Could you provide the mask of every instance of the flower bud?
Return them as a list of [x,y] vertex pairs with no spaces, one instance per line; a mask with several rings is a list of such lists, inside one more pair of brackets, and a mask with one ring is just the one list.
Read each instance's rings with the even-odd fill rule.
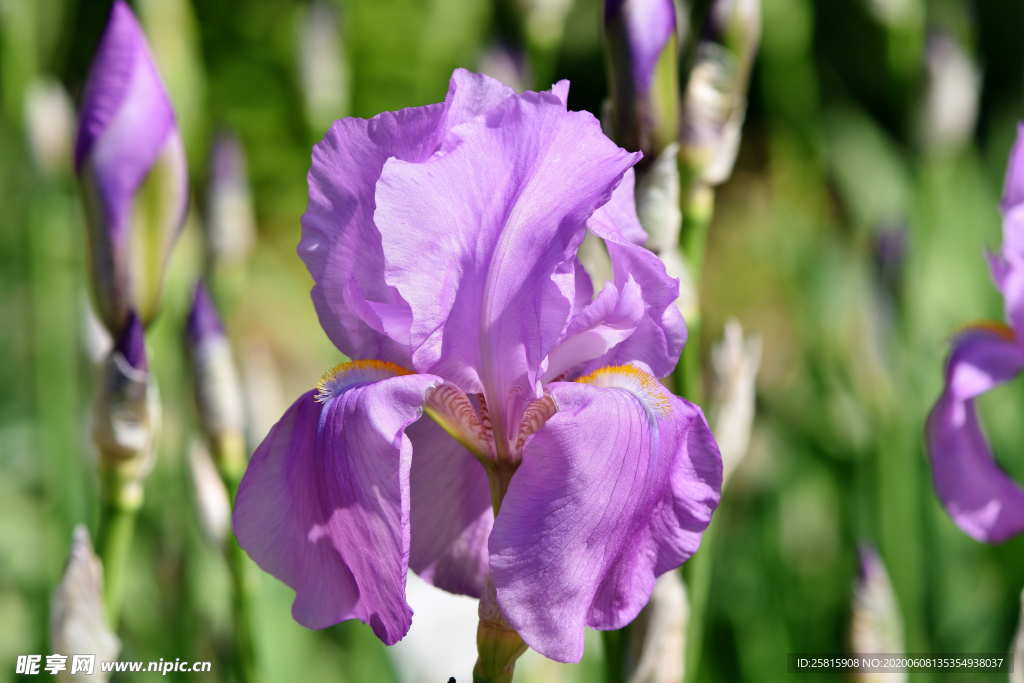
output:
[[679,572],[672,571],[664,574],[657,580],[650,601],[633,623],[630,630],[628,683],[675,683],[683,679],[683,663],[685,659],[686,630],[689,610],[687,593]]
[[501,42],[492,44],[484,49],[478,64],[478,70],[482,73],[496,79],[517,91],[528,90],[531,80],[525,55],[519,50],[510,45]]
[[726,481],[747,454],[755,411],[755,385],[761,359],[762,343],[760,336],[745,336],[739,321],[731,320],[726,323],[723,339],[712,350],[711,357],[714,374],[712,424],[723,459],[723,481]]
[[117,495],[124,496],[126,504],[136,502],[141,496],[141,483],[152,467],[155,453],[153,447],[159,419],[158,397],[149,372],[142,325],[138,318],[131,311],[124,330],[107,358],[94,409],[92,436],[98,450],[101,475],[115,478],[119,484],[111,490]]
[[75,147],[75,167],[80,179],[84,198],[93,291],[98,313],[112,334],[120,333],[131,310],[147,325],[156,314],[166,261],[184,223],[188,199],[186,162],[173,111],[138,22],[123,0],[115,1],[85,86]]
[[973,133],[977,117],[981,83],[981,78],[978,68],[959,42],[951,35],[942,31],[937,31],[928,37],[926,52],[926,75],[923,99],[920,106],[918,129],[924,149],[940,151],[960,149],[969,141]]
[[227,133],[219,133],[211,150],[205,226],[206,230],[207,255],[212,263],[237,264],[245,259],[252,245],[254,237],[254,218],[244,151],[235,135]]
[[349,71],[340,39],[340,23],[336,11],[324,2],[315,1],[305,11],[305,15],[299,26],[298,45],[300,77],[309,127],[318,134],[329,128],[335,120],[347,115],[349,106]]
[[[853,595],[850,641],[852,655],[866,655],[883,653],[904,654],[903,624],[895,594],[883,563],[876,551],[871,546],[862,546],[859,551],[859,572]],[[905,680],[905,674],[884,674],[884,680]]]
[[676,14],[673,0],[606,0],[604,10],[604,32],[611,93],[610,128],[613,139],[627,149],[643,151],[651,163],[678,136],[679,114],[678,104]]
[[563,34],[566,18],[572,7],[572,0],[516,0],[516,5],[525,22],[525,31],[528,41],[543,47],[549,47],[557,45]]
[[186,329],[186,344],[192,367],[196,402],[201,426],[210,446],[211,453],[221,472],[230,479],[240,477],[245,465],[246,458],[244,436],[244,408],[243,397],[230,346],[220,319],[205,284],[199,282],[196,287]]
[[711,7],[704,37],[697,47],[696,56],[683,97],[682,156],[694,177],[705,184],[716,185],[725,181],[731,173],[737,153],[746,109],[746,98],[750,71],[760,35],[760,0],[716,0]]
[[[120,649],[120,641],[108,628],[103,599],[103,570],[100,560],[94,553],[88,532],[84,526],[80,525],[74,529],[68,561],[59,584],[55,588],[51,599],[50,612],[50,645],[52,651],[71,657],[76,654],[95,655],[97,660],[105,662],[115,660]],[[67,671],[61,673],[62,680],[87,681],[107,681],[107,675],[96,665],[92,675],[77,673],[72,677]]]
[[222,547],[228,537],[231,513],[228,493],[206,448],[198,441],[193,441],[189,451],[188,462],[195,506],[200,528],[207,541],[217,548]]
[[25,126],[31,150],[37,166],[50,177],[64,176],[70,173],[71,144],[74,122],[73,106],[67,92],[57,80],[40,80],[32,83],[27,92],[24,105]]
[[677,158],[679,146],[674,142],[666,146],[645,172],[637,178],[636,193],[636,205],[638,218],[648,235],[647,247],[659,254],[673,250],[678,251],[682,216],[680,208],[679,174]]

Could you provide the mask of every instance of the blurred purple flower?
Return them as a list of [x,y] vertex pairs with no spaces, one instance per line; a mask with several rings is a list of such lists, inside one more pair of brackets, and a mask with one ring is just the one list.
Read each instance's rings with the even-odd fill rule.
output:
[[606,0],[604,8],[604,26],[612,94],[611,125],[613,137],[626,148],[643,150],[651,159],[678,136],[678,86],[676,72],[676,12],[673,0]]
[[974,401],[976,397],[1017,376],[1024,367],[1024,125],[1020,125],[1009,162],[1001,207],[1003,212],[1003,243],[1000,253],[989,256],[993,279],[1004,297],[1006,316],[1011,326],[993,323],[973,326],[958,334],[946,366],[944,390],[927,421],[927,438],[936,489],[945,507],[960,528],[975,539],[987,542],[999,542],[1024,531],[1024,488],[1007,476],[994,459],[980,426]]
[[173,111],[138,22],[125,2],[115,1],[84,90],[75,146],[75,167],[81,179],[85,201],[93,287],[100,317],[115,336],[120,331],[130,310],[136,310],[144,323],[152,319],[157,306],[166,259],[183,226],[187,205],[187,172],[185,158]]
[[[299,252],[314,278],[313,299],[324,329],[341,350],[356,361],[342,364],[294,403],[255,452],[237,496],[234,525],[239,541],[259,565],[295,589],[294,618],[314,629],[352,618],[362,619],[388,645],[401,639],[412,622],[404,591],[408,568],[444,590],[480,597],[488,585],[503,618],[530,646],[554,660],[575,661],[582,656],[584,628],[617,629],[633,619],[649,598],[657,576],[678,566],[694,553],[719,499],[721,456],[699,408],[669,393],[655,378],[673,369],[685,340],[685,325],[674,303],[679,285],[641,244],[645,235],[634,214],[632,166],[638,158],[608,141],[591,114],[566,110],[566,81],[545,92],[516,93],[490,78],[457,69],[444,103],[337,121],[314,152]],[[613,278],[597,296],[575,253],[588,230],[604,240],[614,264]]]

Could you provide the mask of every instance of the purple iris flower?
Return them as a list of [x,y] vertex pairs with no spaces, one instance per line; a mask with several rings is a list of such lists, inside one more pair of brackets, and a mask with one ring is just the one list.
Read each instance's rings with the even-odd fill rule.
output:
[[1010,158],[1001,206],[1003,214],[1003,242],[1001,251],[989,258],[994,281],[1004,298],[1006,315],[1011,325],[987,324],[972,326],[958,335],[946,365],[944,390],[927,421],[927,438],[935,485],[939,496],[955,523],[969,535],[980,541],[999,542],[1024,531],[1024,488],[1007,476],[994,459],[979,423],[974,401],[977,396],[1017,376],[1024,367],[1024,125],[1020,125]]
[[[668,392],[656,378],[672,371],[685,341],[686,327],[674,303],[679,285],[642,243],[645,236],[634,211],[632,166],[640,156],[613,145],[590,113],[566,111],[566,81],[545,92],[516,93],[489,77],[456,70],[444,103],[337,121],[313,151],[308,207],[298,250],[316,282],[311,295],[326,333],[353,362],[342,363],[294,403],[255,451],[237,496],[234,525],[238,540],[258,564],[296,590],[293,615],[301,624],[318,629],[346,619],[361,618],[388,645],[402,639],[412,621],[404,590],[408,568],[442,589],[471,596],[492,595],[504,620],[535,650],[558,661],[578,661],[583,653],[584,627],[615,630],[630,622],[647,602],[657,576],[679,566],[695,552],[720,497],[720,454],[700,408]],[[576,254],[587,230],[604,240],[614,265],[613,279],[597,295]]]
[[83,95],[74,154],[75,167],[82,183],[89,237],[91,275],[98,313],[109,329],[116,334],[121,330],[130,310],[135,310],[144,324],[150,321],[156,312],[166,259],[184,224],[188,195],[186,159],[174,114],[142,30],[129,7],[121,0],[114,2],[107,25],[93,61]]

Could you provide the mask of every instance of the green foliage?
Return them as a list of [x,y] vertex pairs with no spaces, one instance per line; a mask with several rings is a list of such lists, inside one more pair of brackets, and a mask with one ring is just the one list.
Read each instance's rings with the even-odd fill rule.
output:
[[[977,125],[967,144],[935,155],[919,148],[912,124],[922,83],[920,16],[905,24],[884,24],[859,3],[764,0],[765,39],[754,72],[750,107],[736,172],[718,194],[702,281],[704,349],[732,316],[765,337],[754,441],[715,518],[714,554],[699,681],[774,681],[784,678],[787,652],[845,652],[859,541],[876,544],[888,567],[903,614],[908,649],[919,652],[1006,651],[1015,626],[1024,567],[1024,537],[995,547],[978,544],[958,531],[935,500],[922,443],[924,417],[938,394],[949,335],[969,321],[1001,317],[1000,299],[989,282],[984,250],[999,245],[998,195],[1014,121],[1023,118],[1024,55],[1004,27],[1024,22],[1024,4],[972,3],[972,46],[987,75]],[[0,532],[0,665],[12,672],[15,654],[47,653],[48,595],[61,570],[74,523],[96,524],[95,484],[86,427],[97,372],[86,351],[83,222],[73,178],[47,177],[33,163],[21,116],[25,88],[42,74],[59,77],[76,101],[106,13],[106,2],[0,0],[0,198],[5,224],[0,236]],[[246,147],[260,233],[244,290],[232,307],[229,327],[254,400],[254,444],[288,402],[337,360],[308,300],[309,278],[295,254],[312,143],[326,131],[311,130],[303,110],[299,72],[301,2],[251,0],[175,2],[137,2],[184,123],[196,202],[201,205],[208,134],[221,126],[236,130]],[[161,390],[165,416],[158,458],[136,529],[122,612],[123,659],[214,659],[213,675],[188,680],[225,680],[231,626],[228,570],[219,551],[203,542],[191,504],[186,453],[197,432],[181,347],[181,327],[191,281],[201,266],[194,219],[171,261],[163,312],[150,337],[150,356]],[[360,116],[441,99],[452,67],[474,68],[483,47],[499,38],[497,12],[480,0],[337,0],[341,53],[351,78],[350,113]],[[257,587],[257,638],[267,681],[398,681],[393,660],[365,626],[352,623],[313,633],[292,622],[288,589],[260,572]],[[569,15],[552,73],[575,79],[572,106],[599,112],[604,86],[597,0],[579,0]],[[1024,479],[1021,422],[1024,388],[1015,385],[982,399],[983,418],[1002,462],[1019,480]],[[906,227],[906,257],[896,285],[882,281],[876,262],[875,236],[894,225]],[[523,680],[595,680],[601,645],[595,638],[579,668],[523,663]]]

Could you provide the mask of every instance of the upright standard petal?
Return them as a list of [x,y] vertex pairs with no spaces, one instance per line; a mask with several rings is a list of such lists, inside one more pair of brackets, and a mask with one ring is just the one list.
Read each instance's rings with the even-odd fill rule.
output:
[[371,119],[347,118],[338,120],[314,148],[311,168],[308,175],[309,203],[302,220],[302,237],[297,250],[314,279],[312,297],[323,328],[341,351],[351,357],[376,358],[410,366],[412,353],[409,337],[410,309],[396,288],[385,281],[381,235],[374,223],[375,186],[389,157],[419,163],[439,150],[447,130],[500,104],[512,91],[495,80],[458,69],[453,75],[446,100],[442,103],[379,114]]
[[410,505],[409,482],[412,446],[404,430],[421,416],[425,393],[440,380],[426,375],[401,374],[401,369],[381,362],[364,361],[344,364],[315,391],[300,396],[255,452],[240,487],[235,505],[234,528],[240,544],[262,568],[288,584],[296,593],[292,616],[309,628],[321,628],[355,617],[370,625],[381,640],[390,645],[402,638],[410,626],[412,613],[405,599],[405,579],[408,568],[410,537]]
[[129,309],[136,309],[145,323],[154,315],[166,259],[183,226],[188,197],[187,172],[183,147],[176,126],[174,114],[141,28],[125,2],[115,1],[85,87],[75,148],[75,165],[83,183],[94,289],[100,315],[111,331],[118,332]]
[[451,131],[451,148],[421,164],[389,159],[377,184],[375,220],[382,236],[387,282],[399,291],[412,310],[411,338],[414,368],[443,375],[469,392],[485,392],[489,405],[505,407],[501,414],[492,414],[498,440],[507,423],[513,428],[527,401],[534,397],[541,363],[562,332],[572,307],[573,269],[561,267],[572,258],[582,239],[586,220],[603,203],[638,156],[625,152],[606,138],[591,114],[566,111],[563,101],[554,93],[528,93],[505,100],[498,108]]
[[413,446],[413,458],[411,470],[411,544],[410,567],[421,577],[439,588],[454,593],[480,597],[487,571],[487,540],[494,523],[489,488],[484,468],[475,457],[432,420],[423,419],[409,428],[408,434]]
[[577,383],[556,383],[548,387],[559,409],[525,444],[522,464],[513,477],[495,523],[489,545],[492,574],[503,616],[532,648],[558,661],[579,661],[583,651],[584,626],[616,630],[632,620],[649,599],[657,576],[680,565],[695,552],[719,499],[722,473],[721,457],[700,409],[670,394],[654,377],[631,366],[601,369]]
[[642,293],[642,311],[637,317],[633,331],[601,355],[590,358],[579,358],[582,373],[604,366],[642,362],[659,378],[668,375],[676,365],[687,338],[686,324],[675,303],[679,295],[679,281],[668,275],[662,260],[642,245],[647,236],[638,220],[635,209],[633,172],[628,172],[614,192],[609,202],[596,211],[588,222],[588,229],[604,241],[612,264],[612,285],[620,295],[630,290],[630,284]]
[[1015,377],[1024,367],[1024,348],[1016,341],[1008,327],[975,328],[964,333],[957,339],[947,365],[944,392],[929,416],[926,428],[927,443],[936,490],[947,511],[962,530],[979,541],[998,542],[1024,531],[1024,489],[1008,477],[994,459],[978,420],[974,399],[979,395]]

